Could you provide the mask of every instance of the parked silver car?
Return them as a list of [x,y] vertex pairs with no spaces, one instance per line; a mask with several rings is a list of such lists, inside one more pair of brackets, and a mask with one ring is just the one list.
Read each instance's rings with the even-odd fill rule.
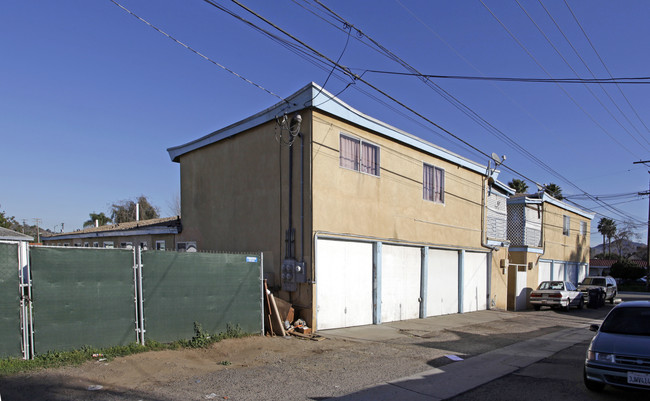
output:
[[584,293],[585,299],[588,299],[588,293],[590,289],[596,288],[600,288],[603,292],[605,296],[604,300],[609,300],[612,305],[617,294],[617,285],[616,281],[613,277],[609,276],[588,276],[578,285],[578,289]]
[[571,306],[575,306],[579,309],[582,309],[584,305],[584,299],[583,295],[571,282],[563,281],[544,281],[539,284],[537,289],[531,292],[530,297],[530,302],[533,306],[535,310],[540,310],[541,306],[549,306],[552,308],[560,307],[568,311]]
[[587,353],[584,368],[584,382],[587,388],[593,391],[601,391],[606,384],[617,386],[650,390],[650,301],[634,301],[621,303],[612,309],[601,325],[591,325],[591,330],[598,332],[592,340]]

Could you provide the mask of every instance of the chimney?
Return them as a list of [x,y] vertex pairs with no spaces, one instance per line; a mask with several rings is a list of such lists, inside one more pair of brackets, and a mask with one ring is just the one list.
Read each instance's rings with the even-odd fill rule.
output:
[[95,227],[99,227],[99,221],[97,218],[95,221]]
[[140,208],[139,203],[136,203],[136,221],[139,221],[140,219]]

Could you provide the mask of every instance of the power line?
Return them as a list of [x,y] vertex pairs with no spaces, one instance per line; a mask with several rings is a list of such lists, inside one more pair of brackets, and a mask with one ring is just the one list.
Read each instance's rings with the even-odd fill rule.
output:
[[[584,29],[580,23],[577,17],[571,8],[566,0],[564,0],[564,3],[571,14],[574,20],[587,40],[591,47],[594,52],[609,75],[612,77],[612,73],[611,72],[598,52]],[[638,113],[621,88],[617,84],[617,87],[629,106],[633,111],[636,116],[650,134],[650,129],[641,118]]]
[[[557,84],[558,87],[587,117],[618,145],[636,158],[638,158],[638,156],[614,137],[607,129],[597,122],[595,118],[580,105],[575,98],[568,93],[561,85]],[[486,9],[503,28],[508,34],[540,68],[551,78],[553,78],[546,68],[538,61],[526,47],[483,1],[484,0],[479,0]]]
[[[542,0],[538,0],[538,1],[548,16],[579,59],[594,79],[596,78],[594,73],[573,44],[566,35],[550,12],[545,6]],[[645,140],[647,144],[650,144],[641,134],[635,125],[630,120],[606,89],[601,84],[606,82],[598,82],[599,86],[621,114],[643,140]],[[601,104],[618,124],[638,143],[645,148],[645,146],[638,141],[627,128],[622,125],[613,115],[610,110],[606,107],[589,87],[585,86],[596,100]],[[567,61],[562,57],[565,62],[572,70],[578,76],[577,72],[573,69]],[[619,83],[612,79],[612,83],[616,84]],[[523,6],[517,1],[523,11]],[[556,50],[559,55],[559,51],[556,48]],[[546,39],[550,42],[550,39]]]
[[[462,105],[471,113],[485,124],[484,127],[494,134],[501,135],[501,139],[512,144],[515,148],[528,155],[531,160],[535,161],[547,171],[553,175],[561,179],[587,195],[588,193],[566,178],[514,141],[505,134],[489,123],[472,110],[463,104],[445,91],[438,87],[447,95]],[[355,28],[359,34],[364,36],[379,47],[392,59],[402,65],[413,73],[422,75],[421,73],[375,41],[356,27]],[[313,0],[325,9],[336,18],[346,24],[354,27],[355,26],[337,14],[318,0]],[[607,204],[592,197],[591,199],[596,202],[602,204],[613,212],[620,215],[625,216],[625,214],[619,210],[608,205]],[[538,185],[535,181],[530,179],[519,172],[503,164],[503,167]],[[430,86],[431,81],[425,78],[424,82]],[[492,131],[486,127],[491,127]]]
[[581,84],[644,84],[642,85],[650,84],[650,77],[628,77],[606,78],[536,78],[514,77],[495,77],[451,75],[422,74],[416,73],[366,69],[365,72],[391,75],[414,76],[418,77],[444,79],[467,80],[487,81],[510,82],[537,83],[558,83]]
[[246,78],[221,64],[215,61],[184,43],[178,40],[159,28],[155,26],[146,20],[140,17],[119,3],[114,0],[109,0],[114,4],[145,24],[157,31],[178,44],[182,46],[206,60],[252,85],[277,98],[285,102],[289,102],[286,99],[280,96],[256,83]]

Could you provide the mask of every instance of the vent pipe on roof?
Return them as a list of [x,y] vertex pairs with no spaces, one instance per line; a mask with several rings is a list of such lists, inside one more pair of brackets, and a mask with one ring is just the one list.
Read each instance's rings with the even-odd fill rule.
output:
[[97,218],[95,221],[95,227],[99,227],[99,221]]
[[136,203],[136,221],[139,221],[140,219],[140,208],[139,203]]

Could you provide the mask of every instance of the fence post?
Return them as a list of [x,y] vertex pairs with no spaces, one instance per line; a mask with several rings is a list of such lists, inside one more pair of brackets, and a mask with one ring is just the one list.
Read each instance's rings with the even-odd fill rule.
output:
[[145,333],[143,304],[142,276],[142,251],[140,247],[136,246],[136,254],[137,262],[136,260],[137,272],[137,282],[136,286],[137,290],[137,294],[139,325],[139,342],[143,347],[145,344]]

